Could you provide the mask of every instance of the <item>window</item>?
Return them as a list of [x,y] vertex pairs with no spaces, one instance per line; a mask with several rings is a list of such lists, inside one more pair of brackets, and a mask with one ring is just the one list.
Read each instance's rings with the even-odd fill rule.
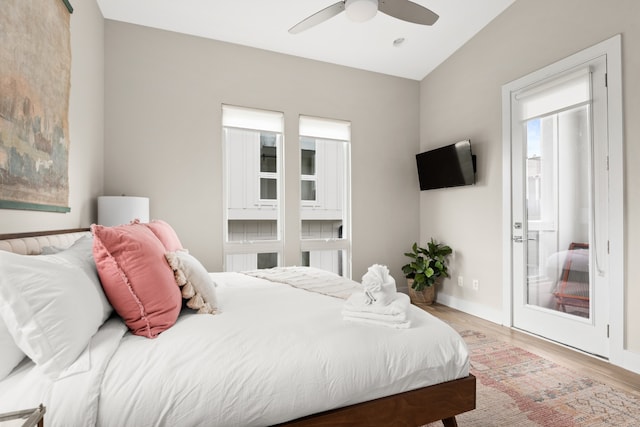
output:
[[225,159],[225,242],[224,246],[225,258],[225,271],[236,271],[275,267],[282,252],[282,242],[280,229],[281,159],[283,120],[283,113],[250,109],[224,105],[223,110],[223,147]]
[[349,277],[350,273],[350,229],[349,225],[350,211],[350,123],[348,122],[301,116],[299,124],[301,205],[300,211],[301,227],[301,264],[326,270]]
[[260,199],[265,200],[277,200],[277,143],[278,135],[274,133],[260,132],[260,171],[259,175],[260,179]]
[[[284,263],[283,255],[286,242],[282,235],[283,188],[284,164],[282,160],[283,146],[284,114],[277,112],[244,108],[224,105],[222,110],[223,128],[225,224],[224,271],[239,271],[275,267]],[[349,277],[350,273],[350,137],[350,122],[301,116],[299,120],[300,202],[299,218],[289,214],[290,221],[301,221],[300,258],[286,261],[291,264],[306,265],[327,270]],[[290,201],[292,208],[296,199]]]
[[316,146],[315,139],[306,137],[301,137],[300,141],[301,151],[301,199],[304,201],[316,201]]
[[[549,258],[563,251],[572,241],[589,242],[588,212],[591,192],[589,166],[591,162],[591,114],[592,92],[598,88],[593,88],[591,82],[593,73],[591,69],[582,65],[575,69],[550,78],[514,93],[514,107],[519,114],[515,117],[516,123],[522,133],[525,178],[524,182],[527,234],[527,281],[536,283],[557,278],[559,266],[549,268]],[[529,300],[541,300],[539,287],[531,286]],[[540,304],[554,306],[554,301]]]

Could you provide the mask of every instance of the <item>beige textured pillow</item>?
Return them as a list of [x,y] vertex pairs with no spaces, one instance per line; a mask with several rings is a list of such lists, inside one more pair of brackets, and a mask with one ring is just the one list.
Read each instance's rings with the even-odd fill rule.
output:
[[215,284],[202,264],[194,257],[185,251],[178,251],[174,252],[169,252],[165,254],[167,260],[172,269],[177,283],[182,289],[182,294],[183,298],[187,299],[187,306],[199,312],[197,313],[215,314],[217,311],[217,306]]

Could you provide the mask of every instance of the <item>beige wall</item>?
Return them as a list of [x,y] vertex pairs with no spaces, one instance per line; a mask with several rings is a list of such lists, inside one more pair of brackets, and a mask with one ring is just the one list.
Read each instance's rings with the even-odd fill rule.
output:
[[[452,264],[454,278],[459,274],[465,276],[465,288],[458,288],[452,279],[445,282],[442,294],[487,317],[501,316],[502,303],[502,209],[501,204],[502,184],[501,86],[520,77],[620,33],[622,38],[624,108],[625,202],[626,302],[627,348],[640,354],[640,315],[634,303],[640,300],[640,264],[634,262],[640,255],[640,202],[637,190],[640,186],[640,145],[634,142],[640,138],[640,111],[638,71],[640,67],[640,3],[636,0],[562,0],[517,0],[513,5],[421,82],[421,132],[421,150],[470,137],[479,161],[478,184],[473,187],[425,192],[421,195],[421,213],[420,236],[423,241],[430,236],[441,238],[455,248],[456,254]],[[470,278],[479,278],[480,292],[472,291]]]
[[358,281],[371,263],[387,264],[400,283],[404,282],[400,270],[404,252],[417,237],[418,222],[418,191],[414,156],[419,146],[419,82],[278,54],[256,49],[107,20],[105,24],[106,101],[105,110],[105,194],[150,196],[151,217],[164,219],[174,227],[188,249],[211,270],[222,269],[222,191],[221,104],[228,104],[282,111],[285,115],[285,207],[285,238],[292,249],[285,254],[285,264],[299,264],[299,204],[297,124],[299,114],[348,120],[352,122],[353,275]]
[[69,109],[70,145],[69,170],[70,189],[69,202],[71,209],[70,213],[52,213],[16,210],[0,210],[0,233],[63,229],[89,226],[94,218],[95,198],[101,193],[103,184],[103,132],[104,114],[103,110],[104,64],[104,21],[95,0],[74,2],[74,11],[71,17],[71,43],[72,53],[71,86]]

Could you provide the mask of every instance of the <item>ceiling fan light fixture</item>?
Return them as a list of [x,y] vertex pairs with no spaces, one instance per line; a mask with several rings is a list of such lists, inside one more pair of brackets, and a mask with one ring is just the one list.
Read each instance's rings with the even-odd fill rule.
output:
[[346,0],[345,5],[345,11],[347,16],[351,21],[358,22],[365,22],[371,19],[376,15],[378,8],[378,0]]

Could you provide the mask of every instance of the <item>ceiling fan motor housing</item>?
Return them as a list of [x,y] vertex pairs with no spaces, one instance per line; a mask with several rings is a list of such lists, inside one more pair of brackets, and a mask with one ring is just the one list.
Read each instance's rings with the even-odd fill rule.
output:
[[373,18],[376,14],[378,10],[378,0],[346,0],[345,5],[345,11],[347,16],[351,21],[358,22],[364,22],[369,20]]

